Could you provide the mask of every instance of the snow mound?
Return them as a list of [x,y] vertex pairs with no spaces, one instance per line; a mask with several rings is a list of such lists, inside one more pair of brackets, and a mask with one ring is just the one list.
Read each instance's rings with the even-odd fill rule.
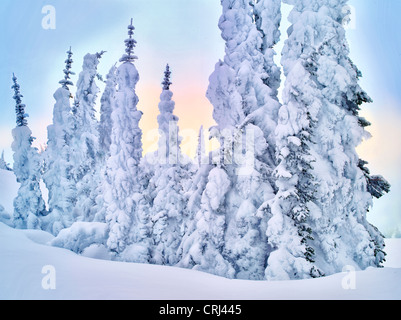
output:
[[[0,299],[30,299],[49,300],[72,299],[85,300],[89,299],[112,300],[118,299],[151,300],[245,300],[290,299],[401,299],[401,289],[399,285],[401,278],[401,265],[398,252],[401,252],[401,239],[391,239],[387,252],[392,265],[399,268],[368,269],[351,274],[349,272],[318,279],[291,281],[262,281],[232,280],[193,270],[144,264],[126,263],[92,259],[78,255],[65,249],[43,245],[53,238],[42,231],[29,231],[15,230],[0,222]],[[43,282],[50,269],[54,271],[55,289],[44,289]],[[354,276],[355,289],[344,289],[344,284],[350,276]],[[101,252],[95,247],[87,251]]]
[[18,192],[19,185],[16,181],[15,173],[11,171],[0,170],[0,203],[4,208],[5,212],[12,213],[14,210],[13,199],[17,196]]
[[52,240],[50,244],[57,247],[68,249],[72,251],[77,253],[81,253],[87,248],[93,245],[93,244],[104,245],[106,241],[108,232],[108,228],[106,223],[94,222],[75,222],[71,227],[61,230],[57,237]]

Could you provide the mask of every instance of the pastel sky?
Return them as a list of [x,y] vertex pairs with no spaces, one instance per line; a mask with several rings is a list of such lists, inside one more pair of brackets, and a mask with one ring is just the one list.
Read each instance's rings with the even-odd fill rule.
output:
[[[156,120],[163,73],[166,63],[171,65],[174,97],[181,133],[184,137],[184,151],[193,155],[198,128],[202,125],[207,128],[214,124],[212,117],[212,107],[205,97],[209,77],[215,65],[224,55],[224,46],[217,24],[221,11],[219,0],[2,0],[0,11],[0,113],[0,151],[4,149],[7,162],[12,162],[11,133],[15,120],[11,86],[11,78],[13,71],[18,77],[29,115],[29,125],[39,145],[46,143],[46,127],[51,123],[54,100],[52,96],[58,86],[58,82],[63,76],[62,72],[67,49],[71,46],[74,54],[75,83],[81,68],[83,56],[89,52],[107,51],[99,67],[99,73],[105,76],[112,65],[119,59],[123,52],[127,26],[131,18],[135,19],[135,38],[138,43],[136,53],[139,59],[136,63],[141,79],[136,90],[140,100],[138,108],[145,113],[140,124],[144,132],[143,139],[145,151],[152,150],[157,142]],[[397,16],[401,10],[401,0],[350,0],[352,21],[348,28],[351,57],[364,75],[361,84],[375,102],[365,106],[362,112],[373,125],[369,129],[373,137],[362,144],[358,151],[363,159],[369,161],[372,173],[381,174],[391,182],[393,188],[390,194],[375,202],[368,219],[389,237],[398,229],[401,236],[401,152],[400,144],[401,130],[401,39],[400,35],[401,21]],[[56,9],[56,28],[52,30],[42,28],[42,21],[46,14],[41,11],[48,4]],[[287,23],[284,19],[282,29],[282,40],[285,40]],[[290,7],[285,5],[283,9],[284,17],[288,14]]]

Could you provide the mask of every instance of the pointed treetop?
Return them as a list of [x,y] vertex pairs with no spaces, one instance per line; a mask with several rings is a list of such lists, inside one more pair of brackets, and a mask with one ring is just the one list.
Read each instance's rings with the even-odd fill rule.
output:
[[204,131],[203,125],[202,124],[199,130],[198,138],[197,155],[197,160],[199,165],[202,165],[203,163],[202,161],[204,157],[206,152],[205,150],[205,146]]
[[73,86],[73,82],[69,79],[71,79],[70,75],[75,75],[75,73],[71,71],[73,61],[72,58],[73,53],[72,53],[71,48],[71,46],[67,52],[68,56],[66,60],[65,59],[66,66],[64,70],[63,71],[65,75],[64,79],[58,82],[62,85],[62,86],[64,89],[69,90],[69,87],[67,86]]
[[167,63],[166,69],[164,73],[165,75],[163,83],[162,81],[163,89],[164,90],[169,90],[172,83],[170,80],[170,78],[171,74],[169,65]]
[[6,170],[8,171],[12,171],[11,167],[10,166],[5,160],[4,153],[4,149],[1,154],[0,161],[0,169]]
[[100,52],[96,53],[96,55],[98,59],[102,58],[103,54],[107,52],[103,50]]
[[135,28],[133,25],[133,20],[131,17],[131,23],[128,27],[128,32],[129,38],[125,40],[126,48],[125,52],[127,53],[125,54],[124,54],[120,60],[120,62],[134,62],[138,57],[134,55],[134,48],[136,47],[136,43],[137,43],[135,39],[133,39],[133,36]]
[[13,72],[13,79],[12,77],[13,82],[13,86],[11,87],[14,91],[14,95],[13,98],[16,102],[15,110],[16,112],[16,122],[18,127],[27,126],[27,120],[28,114],[25,113],[25,107],[26,107],[22,102],[22,95],[20,92],[20,86],[17,82],[17,78]]
[[13,76],[12,78],[13,82],[13,86],[10,88],[14,89],[15,96],[14,94],[14,98],[13,96],[14,100],[16,100],[17,104],[21,103],[21,98],[23,97],[20,93],[20,86],[17,82],[17,78],[13,72]]
[[[103,50],[101,52],[97,52],[96,55],[97,59],[101,59],[104,54],[104,53],[108,52]],[[98,73],[97,72],[96,76],[98,80],[104,83],[106,83],[106,81],[104,80],[102,75]]]

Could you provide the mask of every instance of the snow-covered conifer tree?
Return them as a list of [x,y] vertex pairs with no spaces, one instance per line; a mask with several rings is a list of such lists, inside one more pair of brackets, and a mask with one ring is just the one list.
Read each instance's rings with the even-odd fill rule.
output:
[[107,159],[108,155],[110,151],[111,140],[112,122],[111,117],[113,101],[114,101],[115,97],[117,83],[116,82],[116,66],[113,66],[110,70],[106,77],[106,85],[105,89],[101,98],[100,119],[99,128],[99,139],[100,147],[103,158]]
[[160,113],[157,118],[159,126],[159,130],[160,136],[158,144],[158,158],[159,164],[168,164],[172,165],[178,163],[180,154],[179,145],[181,143],[181,139],[178,134],[178,117],[173,114],[175,104],[172,98],[173,94],[170,90],[170,84],[171,86],[170,78],[171,74],[169,65],[166,65],[165,76],[162,84],[163,86],[163,90],[160,99],[159,107]]
[[196,214],[201,210],[201,199],[208,180],[208,175],[212,167],[209,161],[209,156],[206,152],[205,148],[204,131],[203,126],[201,126],[199,131],[197,152],[196,157],[196,161],[192,168],[193,172],[190,176],[190,182],[186,198],[187,198],[187,202],[183,224],[183,237],[180,246],[178,250],[179,264],[182,267],[191,268],[195,265],[189,252],[195,238],[197,238],[196,231],[197,233],[197,227]]
[[193,190],[195,197],[190,199],[190,210],[192,211],[198,207],[200,208],[194,215],[192,224],[190,224],[179,249],[180,259],[178,266],[206,272],[229,278],[235,278],[236,273],[234,267],[224,256],[224,248],[226,241],[225,235],[226,225],[226,217],[227,195],[232,185],[226,172],[221,166],[204,164],[199,168]]
[[[274,133],[279,105],[275,95],[277,90],[277,79],[273,82],[275,87],[271,88],[266,84],[270,77],[277,78],[278,69],[272,58],[267,59],[268,54],[274,56],[272,48],[279,39],[278,24],[273,20],[270,32],[275,35],[270,38],[260,31],[262,27],[256,24],[253,1],[245,0],[222,0],[223,12],[219,22],[219,26],[222,32],[222,36],[226,43],[224,63],[234,71],[234,81],[236,90],[241,97],[240,103],[242,112],[247,122],[251,122],[259,127],[263,132],[268,145],[265,156],[265,161],[274,166],[275,138]],[[280,8],[275,1],[269,6],[279,13]],[[268,25],[268,17],[265,16],[263,26]],[[208,89],[208,98],[213,102],[213,97]],[[261,9],[262,3],[257,8]],[[268,47],[270,53],[266,53]],[[259,19],[259,24],[263,20]],[[273,74],[269,74],[273,69]],[[264,6],[268,7],[265,2]]]
[[117,69],[115,64],[110,70],[106,77],[106,85],[101,98],[100,115],[100,121],[98,125],[99,139],[99,161],[96,167],[96,171],[95,176],[97,180],[97,184],[94,191],[95,199],[95,205],[92,210],[94,214],[93,220],[99,222],[105,222],[105,214],[106,210],[103,190],[106,182],[106,162],[110,155],[111,135],[113,125],[111,115],[114,102],[117,84],[116,79],[116,75]]
[[369,123],[358,114],[361,103],[372,101],[357,83],[361,74],[350,60],[343,22],[347,0],[322,1],[298,0],[286,0],[285,2],[294,6],[289,18],[292,25],[283,51],[282,60],[286,81],[277,132],[278,158],[280,163],[276,170],[278,193],[271,205],[272,214],[267,231],[274,252],[270,255],[266,272],[267,278],[303,278],[308,276],[308,270],[312,266],[310,276],[340,272],[345,265],[353,264],[358,268],[380,265],[384,258],[383,239],[378,230],[367,222],[366,215],[372,201],[372,195],[355,149],[368,135],[364,129]]
[[205,147],[204,130],[203,125],[202,125],[199,130],[198,137],[198,144],[196,154],[196,159],[195,159],[198,166],[201,166],[205,157],[206,150]]
[[[228,207],[227,195],[232,187],[229,176],[221,163],[224,157],[224,147],[219,148],[217,155],[214,151],[207,155],[203,155],[204,148],[203,127],[199,133],[197,160],[198,164],[196,173],[193,177],[189,192],[188,209],[189,219],[184,220],[185,232],[179,250],[179,261],[178,266],[199,270],[230,278],[236,277],[234,268],[224,256],[224,252],[226,224],[226,211]],[[211,82],[208,93],[214,96],[216,102],[213,115],[226,131],[233,132],[236,123],[244,119],[240,108],[239,96],[235,90],[233,70],[221,61],[216,66],[216,70],[211,77]],[[218,128],[211,128],[211,132],[218,138],[221,137]],[[211,165],[211,161],[218,164]]]
[[160,112],[158,118],[160,138],[157,153],[157,158],[159,162],[154,166],[154,174],[150,182],[154,189],[152,199],[153,245],[152,262],[159,264],[163,264],[174,265],[178,262],[177,251],[182,239],[184,214],[186,207],[186,201],[183,183],[188,179],[186,169],[182,166],[180,145],[181,139],[178,132],[178,117],[173,114],[175,105],[172,99],[173,94],[170,89],[171,83],[171,74],[169,65],[166,66],[164,81],[162,82],[163,88],[160,98],[159,108]]
[[77,82],[77,88],[73,111],[73,134],[70,143],[72,149],[71,160],[74,164],[70,174],[76,185],[77,191],[77,197],[74,212],[75,220],[92,221],[95,213],[92,209],[95,207],[96,192],[98,183],[97,178],[97,167],[100,157],[98,123],[96,116],[95,104],[99,90],[95,80],[99,61],[104,52],[85,55],[82,69]]
[[[274,55],[273,46],[278,40],[279,34],[278,30],[279,24],[275,16],[263,15],[264,23],[256,14],[262,15],[262,6],[270,7],[268,2],[258,3],[242,0],[228,1],[222,0],[223,12],[219,24],[226,45],[224,61],[217,64],[214,72],[211,76],[207,96],[214,107],[213,116],[217,123],[216,130],[212,130],[224,146],[221,149],[221,161],[232,186],[227,195],[225,206],[225,243],[223,251],[224,258],[230,261],[236,271],[235,277],[249,279],[263,279],[269,250],[265,233],[267,214],[260,207],[273,197],[274,191],[271,185],[273,181],[271,174],[275,165],[275,132],[277,113],[279,106],[277,92],[280,73],[273,60]],[[281,9],[276,0],[270,6],[278,15]]]
[[17,78],[13,74],[13,81],[14,99],[16,103],[16,119],[17,127],[13,129],[12,133],[13,137],[12,149],[14,153],[13,158],[14,159],[13,170],[17,180],[20,185],[17,196],[14,200],[14,208],[13,223],[16,228],[25,229],[41,229],[41,219],[46,213],[45,203],[43,199],[40,187],[41,169],[42,166],[41,159],[36,148],[32,147],[33,138],[32,133],[28,126],[27,120],[28,114],[25,113],[25,104],[22,103],[22,95],[20,92],[20,87],[17,82]]
[[279,28],[281,23],[281,0],[252,0],[250,3],[253,8],[253,12],[255,23],[259,32],[262,34],[262,44],[260,49],[264,57],[264,62],[265,78],[263,78],[263,82],[271,89],[271,95],[273,99],[278,99],[278,90],[281,84],[281,71],[274,61],[274,57],[276,54],[274,47],[280,40],[280,32]]
[[307,103],[304,109],[292,102],[280,107],[279,120],[276,132],[277,136],[277,148],[279,164],[275,171],[276,183],[278,191],[274,199],[270,203],[271,217],[268,223],[267,233],[269,245],[274,249],[269,258],[265,276],[269,279],[286,279],[314,277],[322,273],[313,265],[314,259],[314,249],[309,245],[312,239],[310,225],[310,211],[309,204],[316,199],[316,182],[312,171],[315,160],[310,151],[314,126],[315,113],[308,109],[316,108],[316,103],[313,99],[319,95],[318,89],[311,83],[306,81],[306,73],[302,75],[298,72],[299,78],[304,86],[303,91],[309,100],[304,99]]
[[143,113],[137,109],[138,99],[135,88],[140,76],[133,62],[138,58],[132,54],[136,41],[132,38],[134,27],[131,20],[128,30],[129,37],[126,41],[126,54],[119,60],[123,62],[117,69],[117,89],[111,115],[113,125],[111,135],[110,156],[107,161],[105,191],[106,213],[106,221],[109,226],[109,236],[107,242],[108,248],[117,253],[121,253],[125,250],[123,257],[127,260],[139,262],[150,262],[150,242],[151,228],[148,210],[146,210],[146,200],[141,192],[142,187],[141,174],[139,167],[142,155],[142,132],[138,125]]
[[48,190],[48,195],[49,215],[44,219],[45,223],[44,228],[55,235],[57,235],[61,229],[71,226],[74,221],[73,213],[76,201],[77,193],[75,182],[71,173],[75,164],[71,160],[71,156],[73,152],[71,148],[71,143],[73,132],[73,121],[70,102],[71,94],[69,86],[73,86],[70,76],[74,74],[71,70],[73,61],[71,47],[67,54],[66,66],[64,70],[65,78],[60,81],[61,87],[53,94],[56,101],[53,111],[53,124],[48,127],[48,138],[47,147],[43,155],[46,164],[43,176],[44,181]]

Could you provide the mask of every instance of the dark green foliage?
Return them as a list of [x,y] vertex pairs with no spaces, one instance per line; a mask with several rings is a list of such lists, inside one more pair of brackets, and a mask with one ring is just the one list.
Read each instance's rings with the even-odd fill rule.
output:
[[13,86],[10,88],[14,89],[14,94],[13,98],[16,102],[15,110],[16,112],[16,122],[18,127],[27,126],[27,120],[28,114],[25,113],[25,104],[22,104],[22,95],[20,92],[20,86],[17,82],[17,78],[13,73],[13,79],[12,77],[13,82]]
[[382,197],[385,193],[389,193],[391,188],[391,186],[389,182],[381,176],[380,175],[376,175],[374,176],[370,175],[370,170],[365,166],[369,163],[365,161],[360,159],[359,162],[358,166],[363,172],[365,176],[367,183],[367,191],[374,197],[378,199]]

